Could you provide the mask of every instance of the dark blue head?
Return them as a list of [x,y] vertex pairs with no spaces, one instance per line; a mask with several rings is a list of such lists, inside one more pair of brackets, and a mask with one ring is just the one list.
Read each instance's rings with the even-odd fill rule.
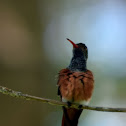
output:
[[73,71],[86,71],[86,63],[88,56],[88,50],[86,45],[82,43],[80,43],[76,44],[69,39],[67,39],[70,43],[71,41],[71,43],[73,46],[73,56],[71,60],[70,64],[68,68]]

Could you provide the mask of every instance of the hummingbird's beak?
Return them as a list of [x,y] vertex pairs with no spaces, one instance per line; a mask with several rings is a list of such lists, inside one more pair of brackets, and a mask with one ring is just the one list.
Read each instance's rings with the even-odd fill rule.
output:
[[68,41],[72,44],[74,48],[79,48],[79,46],[74,43],[74,42],[67,38]]

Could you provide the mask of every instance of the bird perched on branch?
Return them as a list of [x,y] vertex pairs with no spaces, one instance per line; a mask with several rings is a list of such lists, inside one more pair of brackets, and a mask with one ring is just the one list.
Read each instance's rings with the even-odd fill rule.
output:
[[62,102],[67,102],[69,106],[72,103],[77,103],[81,106],[78,107],[78,109],[73,108],[69,108],[63,107],[63,111],[62,126],[77,126],[78,124],[78,120],[83,110],[81,108],[82,105],[85,105],[90,101],[94,87],[94,79],[93,75],[91,71],[87,69],[87,65],[86,65],[88,57],[88,50],[85,44],[81,43],[76,44],[72,41],[70,39],[66,39],[73,45],[73,56],[69,65],[67,68],[63,69],[59,72],[59,76],[57,86],[58,84],[58,95],[60,95]]

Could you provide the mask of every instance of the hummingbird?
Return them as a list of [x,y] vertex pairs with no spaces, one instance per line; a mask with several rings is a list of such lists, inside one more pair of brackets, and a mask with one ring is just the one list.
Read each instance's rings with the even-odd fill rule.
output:
[[87,105],[91,99],[93,90],[94,88],[94,80],[93,73],[89,70],[87,68],[88,50],[87,46],[85,44],[81,43],[79,43],[75,44],[74,42],[67,38],[67,39],[73,46],[73,55],[69,65],[64,69],[60,70],[58,77],[58,83],[57,81],[58,89],[58,94],[61,98],[62,102],[67,102],[69,107],[72,103],[76,103],[79,104],[78,109],[67,107],[62,107],[63,109],[62,126],[77,126],[79,118],[83,110],[81,107],[83,105]]

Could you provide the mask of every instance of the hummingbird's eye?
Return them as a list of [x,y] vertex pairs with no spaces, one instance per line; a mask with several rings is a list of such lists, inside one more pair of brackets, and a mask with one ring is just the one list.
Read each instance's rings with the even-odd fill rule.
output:
[[84,52],[88,50],[86,49],[88,48],[82,47],[82,51],[84,51]]

